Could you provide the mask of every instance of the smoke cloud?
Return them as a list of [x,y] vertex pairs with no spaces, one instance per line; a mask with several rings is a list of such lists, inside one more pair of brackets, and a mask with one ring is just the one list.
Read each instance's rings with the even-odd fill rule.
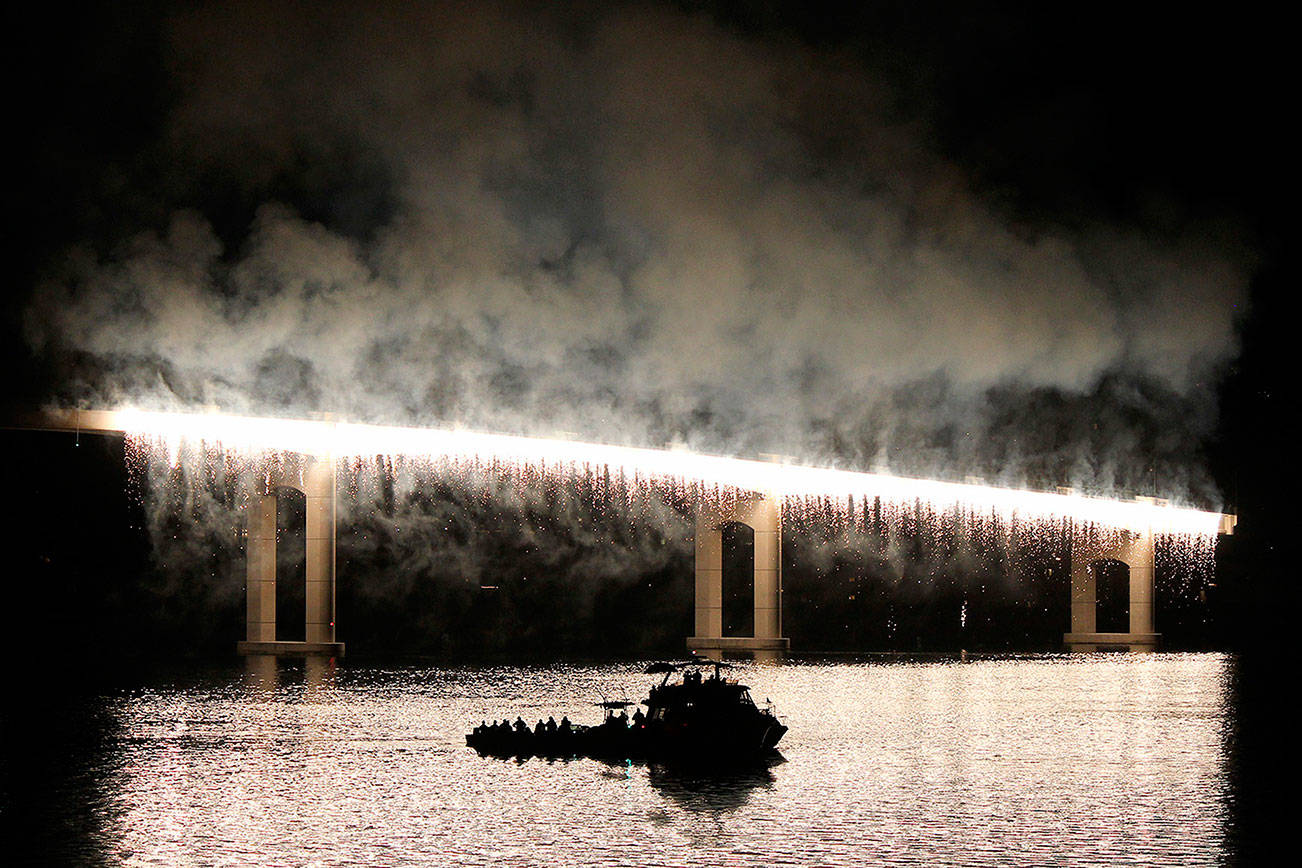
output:
[[1175,495],[1208,504],[1217,499],[1193,450],[1215,420],[1212,378],[1235,350],[1234,326],[1250,262],[1197,227],[1153,238],[1123,227],[1016,221],[987,200],[929,141],[924,117],[901,116],[891,89],[854,54],[726,28],[706,17],[639,3],[562,12],[504,2],[385,7],[207,6],[170,22],[165,60],[171,103],[114,240],[87,239],[54,265],[27,314],[31,344],[63,367],[64,400],[291,415],[323,411],[366,421],[470,427],[746,455],[777,453],[807,461],[937,475]]

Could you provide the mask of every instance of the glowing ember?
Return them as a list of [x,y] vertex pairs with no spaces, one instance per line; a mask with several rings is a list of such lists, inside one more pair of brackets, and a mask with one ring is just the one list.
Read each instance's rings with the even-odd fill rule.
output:
[[244,453],[301,452],[342,460],[383,455],[464,466],[489,466],[523,474],[599,476],[644,482],[657,488],[711,490],[719,497],[752,490],[785,499],[803,513],[815,502],[843,504],[852,511],[857,501],[869,510],[873,503],[886,504],[894,513],[904,506],[932,516],[960,512],[982,520],[1044,524],[1071,521],[1107,529],[1127,529],[1208,539],[1233,528],[1232,517],[1148,500],[1124,501],[1065,493],[1049,493],[711,456],[681,452],[455,430],[377,426],[338,422],[123,410],[94,414],[97,422],[83,427],[125,431],[132,440],[149,440],[166,447],[171,462],[178,462],[183,443],[199,444],[206,449]]

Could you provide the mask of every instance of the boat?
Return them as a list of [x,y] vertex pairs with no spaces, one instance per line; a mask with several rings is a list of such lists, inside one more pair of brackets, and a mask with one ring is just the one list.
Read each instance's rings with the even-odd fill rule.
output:
[[[624,700],[603,700],[595,704],[604,710],[604,720],[596,725],[573,724],[565,718],[557,725],[552,718],[531,728],[518,716],[513,725],[506,721],[478,726],[466,736],[466,744],[484,755],[562,757],[587,756],[608,759],[643,759],[726,760],[755,758],[776,753],[776,746],[788,729],[770,707],[760,708],[751,698],[748,687],[722,674],[730,665],[719,661],[695,660],[682,663],[652,663],[645,673],[665,675],[640,704]],[[645,715],[638,708],[630,718],[627,708],[645,704]],[[707,678],[702,670],[712,667],[713,671]]]

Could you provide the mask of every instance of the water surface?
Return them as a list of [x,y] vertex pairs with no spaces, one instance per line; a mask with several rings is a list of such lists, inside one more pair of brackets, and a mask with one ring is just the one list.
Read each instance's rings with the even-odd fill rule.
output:
[[32,777],[31,763],[12,757],[5,812],[31,823],[39,860],[134,865],[327,865],[360,864],[562,865],[1219,864],[1227,860],[1231,772],[1227,755],[1229,658],[1223,655],[1054,655],[1012,659],[746,665],[734,671],[758,699],[771,698],[790,730],[781,746],[784,763],[707,775],[643,764],[481,758],[462,743],[467,728],[491,716],[597,718],[590,701],[608,694],[641,698],[651,680],[637,664],[520,667],[390,668],[267,660],[100,693],[64,711],[57,751],[29,731],[32,751],[49,750],[51,791],[18,794],[14,783]]

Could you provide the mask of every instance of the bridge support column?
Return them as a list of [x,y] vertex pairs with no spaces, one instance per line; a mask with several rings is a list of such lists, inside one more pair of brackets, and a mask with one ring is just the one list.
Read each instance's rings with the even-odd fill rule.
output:
[[274,641],[276,637],[276,556],[277,500],[274,494],[256,494],[251,496],[246,509],[247,522],[246,547],[247,641],[252,642]]
[[[1154,538],[1151,530],[1121,532],[1105,539],[1073,529],[1071,547],[1071,619],[1070,632],[1064,634],[1064,641],[1071,651],[1087,651],[1122,648],[1134,651],[1155,650],[1160,636],[1154,629]],[[1097,632],[1097,565],[1109,560],[1124,563],[1129,569],[1129,631],[1124,633]]]
[[319,460],[311,463],[304,474],[304,484],[306,515],[306,625],[305,638],[308,643],[335,644],[335,550],[336,534],[335,511],[335,464],[333,460]]
[[[719,660],[725,652],[747,653],[758,659],[777,659],[789,650],[789,640],[782,637],[781,606],[781,500],[771,495],[749,493],[741,496],[732,506],[702,505],[698,508],[695,539],[695,635],[687,640],[687,648]],[[754,531],[754,635],[750,637],[723,637],[722,527],[727,521],[748,525]]]
[[[333,456],[289,455],[269,483],[269,492],[251,496],[248,507],[247,556],[247,639],[237,644],[237,653],[246,654],[343,656],[344,644],[335,640],[335,597],[336,575],[335,541],[336,531],[335,511],[336,471]],[[306,532],[305,641],[277,641],[276,636],[276,487],[297,488],[305,494]]]

